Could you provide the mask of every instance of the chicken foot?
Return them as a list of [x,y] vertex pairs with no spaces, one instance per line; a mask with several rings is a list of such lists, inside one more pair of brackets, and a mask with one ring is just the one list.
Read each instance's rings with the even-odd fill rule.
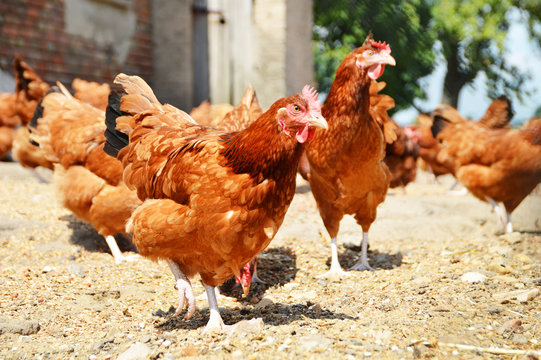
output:
[[335,281],[350,275],[342,269],[338,259],[337,240],[335,236],[331,240],[331,266],[329,271],[321,275],[317,276],[317,278],[325,278],[329,280]]
[[255,257],[254,260],[254,270],[252,276],[251,282],[261,284],[266,285],[269,283],[259,278],[257,274],[257,262]]
[[361,243],[361,258],[356,264],[352,266],[349,270],[354,270],[361,271],[366,270],[375,271],[375,269],[370,266],[368,262],[368,258],[367,254],[368,248],[368,233],[363,231],[363,235]]
[[195,311],[195,299],[190,281],[183,273],[177,263],[172,260],[168,259],[167,262],[175,278],[176,283],[176,287],[179,293],[179,305],[176,310],[173,316],[177,316],[181,313],[185,306],[187,306],[187,311],[184,317],[185,321],[186,320],[190,319],[193,315]]
[[132,255],[124,256],[120,250],[114,236],[108,235],[110,236],[105,236],[105,239],[108,246],[115,260],[115,263],[118,264],[124,261],[132,261],[136,260],[141,257],[138,255]]
[[209,320],[202,333],[202,336],[210,331],[217,329],[224,330],[227,326],[224,324],[220,314],[217,302],[216,297],[215,287],[203,284],[207,293],[208,300],[209,304],[209,309],[210,315]]
[[504,232],[509,233],[513,233],[513,227],[511,221],[511,216],[503,204],[499,204],[494,200],[488,197],[485,197],[485,200],[490,203],[493,208],[493,210],[497,216],[498,222],[504,229]]

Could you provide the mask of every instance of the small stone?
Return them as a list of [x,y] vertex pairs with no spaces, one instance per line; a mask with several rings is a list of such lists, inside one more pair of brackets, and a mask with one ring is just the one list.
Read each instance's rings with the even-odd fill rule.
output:
[[141,338],[141,342],[144,343],[148,343],[151,339],[149,335],[145,335]]
[[162,342],[162,346],[167,347],[169,347],[172,343],[170,340],[166,340]]
[[287,291],[292,290],[292,289],[297,287],[301,284],[293,282],[292,282],[288,283],[287,283],[283,285],[283,289]]
[[531,300],[532,300],[539,295],[540,291],[538,288],[533,288],[535,289],[526,290],[523,292],[517,295],[516,299],[521,302],[527,302]]
[[501,274],[509,274],[514,273],[514,269],[508,265],[502,263],[498,261],[497,261],[490,263],[488,266],[488,270],[491,271]]
[[502,293],[493,294],[492,296],[497,299],[503,302],[511,300],[517,300],[521,302],[527,302],[533,299],[539,295],[540,290],[536,288],[531,289],[511,291]]
[[264,321],[260,318],[256,318],[249,320],[243,320],[234,324],[226,329],[226,333],[230,336],[238,336],[257,335],[261,333],[264,327]]
[[45,266],[42,270],[43,273],[47,273],[54,270],[56,269],[50,266]]
[[528,344],[529,341],[528,341],[527,337],[522,334],[514,334],[511,340],[512,340],[513,343],[517,344],[524,345]]
[[487,277],[483,274],[479,272],[468,272],[463,275],[462,274],[461,280],[465,282],[472,283],[481,283],[486,281]]
[[67,271],[72,275],[78,276],[82,278],[83,278],[86,276],[86,272],[83,266],[82,266],[78,264],[72,264],[68,265]]
[[266,296],[262,298],[256,306],[255,309],[258,310],[264,309],[273,305],[274,303],[273,299],[267,296]]
[[11,319],[10,320],[6,319],[0,319],[0,334],[7,333],[11,333],[25,335],[29,335],[37,333],[41,329],[38,321],[29,320]]
[[99,341],[94,344],[91,349],[94,351],[96,351],[100,350],[105,347],[106,344],[112,343],[114,342],[114,338],[107,338]]
[[142,343],[138,342],[131,346],[125,351],[118,356],[117,360],[146,360],[151,353],[151,349],[146,345]]
[[318,347],[322,347],[325,348],[331,346],[333,343],[333,341],[321,335],[309,335],[303,336],[298,338],[298,344],[300,348],[304,351],[310,351]]
[[502,328],[505,329],[511,329],[519,331],[522,331],[522,321],[519,319],[510,319],[512,320],[508,320],[502,324]]

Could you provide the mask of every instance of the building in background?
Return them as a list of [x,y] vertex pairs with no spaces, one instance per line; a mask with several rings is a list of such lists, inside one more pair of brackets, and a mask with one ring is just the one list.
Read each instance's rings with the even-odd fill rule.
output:
[[[0,68],[4,73],[12,73],[11,64],[15,54],[19,54],[50,84],[58,80],[69,85],[74,77],[101,82],[110,82],[118,72],[140,75],[149,82],[161,101],[170,103],[188,111],[206,98],[215,103],[223,102],[236,103],[249,83],[255,88],[262,103],[265,108],[278,98],[297,92],[307,83],[313,83],[312,32],[312,0],[5,0],[0,3]],[[7,81],[2,82],[0,89],[5,91]]]

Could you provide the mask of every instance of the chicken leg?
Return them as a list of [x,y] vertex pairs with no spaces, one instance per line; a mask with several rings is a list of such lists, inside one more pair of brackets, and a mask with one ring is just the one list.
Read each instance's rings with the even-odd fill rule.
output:
[[363,235],[361,243],[361,258],[356,264],[352,266],[349,270],[354,270],[361,271],[366,270],[375,271],[375,269],[370,266],[368,262],[368,258],[367,254],[368,248],[368,233],[363,231]]
[[342,269],[338,259],[337,240],[335,236],[331,240],[331,266],[329,271],[321,275],[317,276],[317,278],[325,278],[331,280],[339,280],[342,278],[350,275]]
[[[167,262],[175,278],[176,283],[176,287],[179,293],[179,305],[176,310],[174,316],[178,316],[186,306],[188,307],[184,319],[186,320],[190,319],[193,315],[195,311],[195,299],[192,287],[190,282],[181,270],[177,263],[172,260],[168,259]],[[215,297],[214,300],[216,302]]]
[[511,216],[503,204],[498,204],[495,200],[491,199],[493,198],[485,197],[485,200],[491,204],[493,208],[493,210],[497,216],[498,222],[504,229],[504,232],[509,233],[513,232],[513,227],[511,221]]
[[224,330],[227,326],[224,324],[220,314],[216,298],[215,287],[203,284],[206,290],[209,304],[209,309],[210,315],[209,320],[202,333],[203,335],[215,329]]
[[116,263],[118,264],[124,261],[134,261],[141,257],[138,255],[132,255],[124,256],[120,250],[116,241],[116,239],[112,236],[105,236],[106,243],[107,243],[114,258]]

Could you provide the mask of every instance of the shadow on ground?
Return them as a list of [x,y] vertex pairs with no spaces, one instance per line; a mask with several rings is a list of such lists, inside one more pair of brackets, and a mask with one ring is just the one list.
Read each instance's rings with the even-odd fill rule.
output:
[[[68,228],[72,230],[72,234],[69,240],[72,244],[80,246],[90,252],[101,252],[110,253],[110,250],[103,236],[102,236],[90,225],[80,220],[72,215],[66,215],[59,218],[68,223]],[[115,238],[120,250],[123,252],[129,251],[133,252],[137,252],[135,245],[123,234],[116,234]]]
[[221,293],[229,297],[235,297],[242,303],[250,303],[254,297],[260,299],[268,288],[276,286],[282,286],[294,279],[299,269],[296,267],[296,256],[290,248],[282,247],[270,248],[257,255],[257,276],[266,283],[262,284],[252,282],[249,294],[246,298],[242,298],[242,288],[235,281],[233,277],[220,286]]
[[[221,309],[220,313],[225,324],[231,325],[243,320],[249,320],[253,318],[261,318],[266,325],[271,325],[276,326],[289,324],[296,321],[306,319],[324,319],[357,320],[357,318],[341,313],[330,311],[308,302],[304,304],[297,304],[285,305],[278,303],[271,304],[262,309],[254,308],[247,308]],[[205,326],[209,318],[209,312],[208,308],[196,312],[192,318],[188,321],[184,320],[182,314],[177,317],[172,317],[175,311],[174,307],[170,307],[167,313],[159,310],[152,315],[166,319],[155,327],[167,331],[178,329],[194,330]]]
[[[402,265],[403,254],[399,252],[392,254],[380,252],[376,250],[372,251],[368,249],[368,254],[369,264],[376,269],[392,269]],[[348,269],[353,266],[356,262],[360,260],[360,253],[361,249],[360,246],[351,243],[347,243],[343,246],[347,249],[341,254],[339,254],[339,262],[344,269]],[[331,258],[329,257],[325,263],[330,267],[331,262]]]

